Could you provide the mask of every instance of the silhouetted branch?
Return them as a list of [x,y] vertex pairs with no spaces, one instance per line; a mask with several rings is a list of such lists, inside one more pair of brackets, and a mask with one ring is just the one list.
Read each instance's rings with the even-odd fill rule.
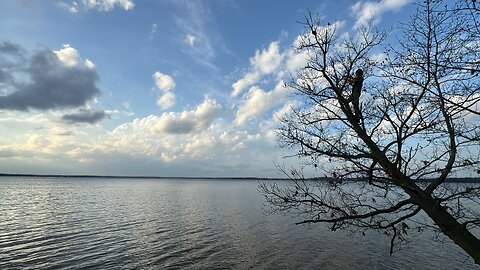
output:
[[[289,186],[261,185],[260,189],[274,212],[297,214],[301,220],[297,224],[326,222],[331,229],[380,230],[391,235],[391,252],[396,244],[408,240],[406,235],[410,222],[424,228],[436,228],[451,239],[480,264],[480,240],[468,230],[478,225],[478,212],[472,205],[480,203],[479,188],[471,187],[460,189],[450,187],[446,180],[460,170],[477,170],[480,163],[480,126],[475,119],[480,113],[477,106],[480,100],[480,34],[471,16],[479,11],[469,3],[458,4],[445,9],[440,1],[426,1],[417,4],[418,10],[403,27],[398,44],[387,46],[381,60],[373,54],[378,46],[384,44],[387,33],[368,27],[358,29],[356,35],[340,35],[335,24],[322,25],[319,19],[308,14],[305,20],[305,33],[301,35],[297,51],[309,55],[307,63],[288,84],[302,101],[289,115],[280,119],[279,138],[281,146],[297,149],[296,157],[305,158],[306,165],[325,172],[328,181],[303,181],[301,171],[284,172],[292,178],[293,184]],[[354,102],[351,75],[357,68],[365,72],[361,102]],[[422,210],[432,223],[421,223],[414,218]]]

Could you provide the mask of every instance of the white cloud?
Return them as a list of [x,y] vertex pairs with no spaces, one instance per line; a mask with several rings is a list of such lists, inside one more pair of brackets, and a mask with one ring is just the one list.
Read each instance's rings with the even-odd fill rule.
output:
[[190,34],[187,34],[185,38],[185,42],[191,46],[194,46],[195,40],[196,42],[196,37]]
[[62,49],[54,51],[53,51],[61,62],[66,66],[71,67],[77,66],[80,60],[81,60],[80,56],[78,52],[75,48],[73,48],[68,44],[64,44]]
[[294,51],[296,50],[290,49],[285,53],[286,57],[285,55],[286,61],[285,59],[286,71],[287,71],[293,75],[295,75],[298,70],[306,66],[309,57],[307,53],[305,51],[299,52]]
[[257,50],[255,54],[250,60],[250,71],[245,74],[244,77],[238,80],[232,84],[233,91],[232,92],[232,96],[236,96],[240,94],[244,89],[257,83],[261,76],[273,73],[279,66],[283,58],[282,54],[280,54],[278,41],[270,43],[267,49]]
[[238,110],[236,114],[235,123],[237,125],[242,125],[248,120],[254,117],[262,116],[273,107],[285,101],[288,93],[288,89],[284,86],[283,82],[279,82],[272,91],[267,92],[255,86],[250,89],[248,93],[244,102],[240,105]]
[[[112,131],[108,131],[99,126],[89,125],[83,130],[76,126],[68,127],[64,124],[53,133],[49,132],[51,123],[47,119],[41,131],[33,131],[47,140],[27,136],[5,144],[0,149],[0,160],[4,161],[1,155],[15,156],[20,154],[34,156],[37,160],[40,156],[46,160],[62,160],[62,166],[69,166],[67,173],[83,172],[98,173],[98,162],[102,162],[102,170],[100,174],[121,174],[125,171],[129,174],[209,176],[242,176],[246,174],[254,176],[276,176],[273,161],[284,155],[283,151],[274,149],[273,112],[274,106],[282,107],[286,100],[287,91],[281,83],[263,89],[274,89],[269,91],[263,90],[258,86],[250,87],[261,81],[274,84],[280,80],[279,72],[299,65],[294,52],[290,49],[280,51],[278,42],[273,42],[265,48],[257,50],[250,60],[249,74],[244,77],[246,89],[251,88],[241,99],[236,111],[225,110],[231,115],[222,118],[222,105],[213,99],[207,97],[195,107],[174,112],[167,112],[136,119],[118,126]],[[157,105],[164,110],[170,108],[175,102],[176,81],[171,76],[158,71],[151,75],[158,95]],[[89,68],[94,68],[94,64],[83,60],[75,49],[65,46],[56,52],[58,59],[65,65],[84,65]],[[251,126],[242,124],[257,116],[259,125]],[[200,40],[194,39],[193,47],[199,46]],[[280,115],[289,108],[285,107],[279,110]],[[151,168],[144,171],[148,163]],[[184,32],[195,33],[196,39],[198,32]],[[268,118],[263,117],[269,112]],[[31,129],[32,125],[24,126]]]
[[351,8],[351,9],[355,15],[356,19],[355,26],[358,27],[362,26],[366,24],[370,21],[374,23],[378,23],[380,21],[380,17],[383,13],[391,11],[396,11],[408,4],[413,0],[382,0],[378,2],[373,2],[369,1],[365,2],[361,1],[356,2]]
[[158,71],[153,74],[153,78],[155,79],[155,84],[158,89],[164,91],[168,91],[173,89],[176,85],[176,84],[172,77],[168,75],[162,73]]
[[73,1],[69,3],[62,1],[58,2],[58,6],[72,13],[78,13],[79,9],[90,10],[95,10],[103,12],[108,12],[113,10],[117,6],[127,11],[133,9],[135,5],[132,0],[83,0],[81,1]]
[[[179,176],[278,176],[273,164],[274,159],[278,161],[284,153],[274,147],[264,129],[260,132],[253,130],[247,131],[235,126],[232,122],[220,117],[221,105],[206,97],[201,103],[189,110],[159,115],[151,115],[122,124],[112,131],[108,131],[97,125],[81,126],[70,126],[58,121],[53,121],[50,112],[32,115],[21,112],[5,112],[5,118],[0,119],[0,130],[5,130],[7,136],[0,146],[0,170],[8,172],[81,174],[86,172],[90,174]],[[191,132],[182,132],[189,128]],[[22,129],[19,136],[18,129]]]
[[76,49],[72,47],[68,44],[64,44],[62,49],[58,50],[54,50],[53,53],[57,56],[59,60],[64,66],[69,67],[79,67],[81,62],[84,65],[82,66],[87,68],[88,69],[93,70],[96,68],[95,64],[91,61],[87,59],[83,60],[83,63],[81,57],[79,53]]
[[[279,42],[276,41],[269,44],[268,48],[261,50],[257,50],[254,56],[250,58],[250,70],[243,77],[232,84],[232,96],[238,96],[246,88],[250,87],[249,91],[243,96],[236,112],[234,123],[237,127],[244,124],[249,120],[255,118],[264,119],[266,113],[276,106],[280,105],[284,106],[283,110],[278,113],[283,114],[293,104],[297,104],[292,100],[288,101],[289,106],[285,105],[287,101],[288,90],[284,84],[284,80],[290,79],[290,76],[294,76],[297,71],[306,65],[309,55],[304,52],[298,52],[291,48],[281,51],[279,48]],[[273,90],[269,91],[265,91],[258,84],[270,84],[272,76],[276,84]],[[297,45],[301,38],[301,35],[294,40],[293,45]],[[340,22],[334,25],[340,27]],[[271,121],[276,121],[275,115]]]
[[96,68],[95,64],[91,61],[89,59],[85,59],[84,62],[85,67],[92,70]]
[[[176,166],[182,167],[176,170],[174,175],[182,175],[187,172],[194,176],[205,175],[246,175],[273,175],[275,171],[272,161],[282,155],[272,147],[274,146],[264,133],[250,133],[244,130],[240,130],[234,127],[231,122],[218,118],[218,111],[220,107],[216,102],[207,98],[194,109],[176,113],[166,113],[160,116],[153,115],[130,122],[118,127],[112,132],[101,140],[95,149],[76,151],[77,158],[85,159],[87,155],[104,156],[109,153],[114,153],[118,157],[121,152],[141,157],[149,156],[156,161],[157,167],[167,163],[169,167]],[[193,128],[190,132],[179,132],[181,126]],[[174,129],[175,133],[165,131]],[[195,122],[202,123],[194,127]],[[162,132],[156,129],[162,127]],[[173,129],[171,125],[177,125]]]
[[171,107],[175,104],[175,96],[171,91],[167,91],[157,99],[157,105],[163,110],[167,109]]
[[243,90],[249,86],[253,85],[258,82],[259,78],[260,80],[261,74],[257,71],[252,71],[247,73],[246,73],[243,78],[240,79],[232,84],[233,91],[232,92],[232,96],[238,96]]
[[83,4],[88,8],[86,9],[94,9],[100,11],[109,11],[113,10],[115,6],[119,6],[119,7],[124,9],[125,10],[129,10],[133,9],[135,5],[133,1],[131,0],[83,0]]
[[155,79],[155,84],[157,89],[163,92],[157,100],[157,105],[162,109],[167,109],[171,107],[175,104],[175,95],[171,91],[175,88],[176,84],[172,77],[166,74],[162,73],[158,71],[153,74],[154,81]]
[[270,43],[268,48],[261,51],[257,50],[254,57],[250,59],[252,66],[260,71],[264,74],[268,74],[273,72],[277,68],[283,58],[279,52],[279,45],[277,41]]
[[282,108],[278,109],[273,115],[272,122],[276,123],[278,122],[283,118],[291,113],[293,109],[301,104],[301,102],[297,100],[292,100],[285,103]]
[[[6,151],[10,153],[13,160],[20,163],[25,162],[30,163],[31,161],[36,162],[52,161],[51,166],[45,168],[52,168],[59,160],[66,161],[64,158],[68,152],[82,144],[87,140],[98,139],[98,126],[74,126],[68,125],[61,121],[53,120],[57,118],[56,113],[49,112],[41,114],[37,114],[33,117],[27,114],[16,112],[8,114],[15,118],[15,121],[7,119],[0,123],[0,130],[13,124],[16,126],[10,131],[18,133],[12,140],[4,141],[2,146],[0,146],[0,152]],[[22,135],[17,135],[20,130]]]
[[[96,151],[103,152],[119,151],[141,156],[150,156],[161,161],[170,163],[182,160],[192,160],[197,159],[200,161],[216,157],[224,154],[230,150],[229,146],[221,147],[218,146],[224,142],[218,138],[220,132],[227,128],[225,127],[215,127],[214,122],[218,117],[221,106],[214,100],[206,98],[192,110],[186,110],[179,112],[174,112],[164,113],[159,116],[153,115],[143,118],[137,118],[132,122],[121,125],[108,135],[104,141],[100,143]],[[84,155],[82,152],[77,155]]]
[[193,110],[176,113],[172,112],[168,113],[163,113],[157,120],[153,128],[157,132],[173,134],[196,133],[208,128],[218,114],[221,109],[221,105],[214,100],[207,98]]

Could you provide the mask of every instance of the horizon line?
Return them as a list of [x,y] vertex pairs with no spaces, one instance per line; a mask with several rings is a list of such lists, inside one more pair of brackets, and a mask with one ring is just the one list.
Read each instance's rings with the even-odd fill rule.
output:
[[[70,177],[73,178],[107,178],[148,179],[189,179],[196,180],[194,179],[217,180],[225,179],[236,180],[295,180],[291,178],[283,177],[264,177],[242,176],[232,176],[228,177],[222,176],[161,176],[135,175],[106,175],[84,174],[46,174],[12,173],[0,173],[0,177],[41,177],[64,178]],[[450,177],[446,179],[446,182],[461,182],[480,183],[480,177]],[[302,180],[336,180],[332,177],[320,176],[318,177],[305,178]],[[359,177],[355,178],[341,179],[347,181],[357,180],[361,180],[364,178]],[[417,181],[430,181],[434,179],[421,179]],[[295,179],[300,180],[302,179]]]
[[228,177],[218,176],[219,177],[213,176],[159,176],[137,175],[107,175],[85,174],[50,174],[16,173],[0,173],[0,177],[9,177],[7,176],[16,177],[20,177],[24,176],[31,177],[56,177],[60,178],[64,177],[81,178],[96,178],[94,177],[103,178],[141,178],[145,179],[149,178],[160,179],[242,179],[246,180],[249,179],[256,180],[260,179],[271,180],[289,180],[289,178],[273,177],[264,177],[242,176],[232,176]]

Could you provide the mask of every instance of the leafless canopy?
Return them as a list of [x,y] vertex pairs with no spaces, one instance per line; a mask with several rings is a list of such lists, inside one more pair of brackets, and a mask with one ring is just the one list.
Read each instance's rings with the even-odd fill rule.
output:
[[[426,227],[436,229],[450,238],[480,264],[480,240],[471,232],[480,226],[480,184],[452,184],[445,181],[451,176],[477,176],[480,171],[480,36],[478,20],[480,13],[473,3],[460,1],[453,6],[446,6],[440,1],[425,1],[407,23],[402,24],[402,34],[395,39],[387,33],[368,27],[358,29],[354,35],[340,35],[337,24],[322,25],[320,20],[310,15],[306,16],[305,31],[296,50],[309,55],[308,63],[289,84],[302,103],[284,118],[278,133],[281,146],[298,149],[297,156],[305,160],[305,166],[315,167],[319,175],[327,177],[330,181],[305,180],[299,171],[283,171],[294,180],[292,185],[261,184],[260,188],[274,212],[292,212],[299,215],[302,223],[327,223],[331,229],[376,230],[384,232],[391,236],[391,253],[395,245],[407,240],[407,236],[423,231]],[[360,105],[350,102],[351,86],[346,78],[360,67],[366,73]]]

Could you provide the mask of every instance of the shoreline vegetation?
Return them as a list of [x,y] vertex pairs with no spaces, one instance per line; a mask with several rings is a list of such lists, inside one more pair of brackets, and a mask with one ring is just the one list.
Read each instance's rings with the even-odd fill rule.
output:
[[[32,177],[65,178],[107,178],[112,179],[112,178],[135,179],[167,179],[190,180],[257,180],[282,180],[284,181],[293,180],[288,178],[252,177],[189,177],[167,176],[138,176],[116,175],[91,175],[87,174],[83,175],[73,174],[74,175],[52,174],[32,174],[0,173],[0,177]],[[446,179],[446,182],[453,183],[480,183],[480,177],[453,177]],[[328,177],[317,177],[313,178],[307,178],[303,180],[310,181],[338,181],[340,180],[334,178]],[[361,181],[368,181],[367,179],[355,178],[349,178],[347,179],[342,179],[341,181],[350,181],[354,182]],[[418,181],[425,182],[430,182],[434,179],[422,179]]]

